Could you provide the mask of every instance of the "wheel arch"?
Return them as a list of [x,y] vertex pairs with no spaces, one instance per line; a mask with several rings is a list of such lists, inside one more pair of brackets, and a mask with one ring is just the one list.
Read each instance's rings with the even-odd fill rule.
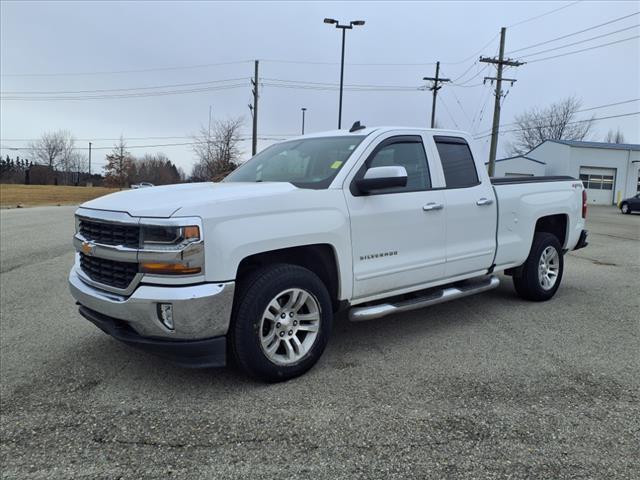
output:
[[340,310],[341,287],[339,266],[336,252],[333,246],[329,244],[311,244],[301,246],[289,247],[256,253],[243,258],[238,265],[236,276],[237,281],[259,268],[274,264],[291,264],[306,268],[316,274],[325,285],[330,295],[334,311]]
[[540,232],[550,233],[556,237],[563,248],[565,248],[568,236],[569,218],[567,214],[555,214],[541,217],[537,219],[534,230],[534,234]]

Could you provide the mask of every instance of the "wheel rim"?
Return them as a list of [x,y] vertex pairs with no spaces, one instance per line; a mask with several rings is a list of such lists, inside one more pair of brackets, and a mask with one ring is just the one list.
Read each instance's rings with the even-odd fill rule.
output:
[[270,301],[262,316],[260,326],[260,342],[262,350],[269,360],[276,364],[287,365],[295,363],[302,359],[310,350],[316,341],[320,325],[320,307],[316,298],[304,289],[292,288],[281,292]]
[[553,288],[557,281],[560,267],[560,259],[557,250],[551,246],[547,246],[542,253],[539,262],[539,282],[541,287],[545,290],[549,290]]
[[622,211],[623,213],[627,213],[628,209],[628,205],[624,204],[622,207]]

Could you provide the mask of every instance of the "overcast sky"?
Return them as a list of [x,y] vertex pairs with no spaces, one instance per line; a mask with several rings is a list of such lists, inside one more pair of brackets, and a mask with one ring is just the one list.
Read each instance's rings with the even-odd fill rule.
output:
[[[336,129],[339,71],[340,33],[322,21],[329,16],[344,21],[364,19],[367,24],[347,32],[345,84],[375,86],[373,91],[344,91],[343,128],[358,119],[367,126],[388,125],[427,126],[431,107],[431,92],[418,90],[424,76],[434,76],[434,61],[442,61],[441,74],[457,81],[440,89],[437,117],[441,127],[467,130],[479,136],[490,128],[493,104],[491,86],[482,86],[482,76],[496,74],[477,61],[478,56],[497,54],[499,27],[507,26],[506,51],[518,50],[640,11],[639,1],[519,2],[150,2],[1,2],[1,155],[25,155],[29,152],[12,150],[47,131],[68,128],[78,140],[76,146],[85,147],[92,138],[94,170],[102,166],[112,140],[124,134],[134,155],[162,151],[189,173],[194,158],[189,146],[165,146],[138,148],[134,146],[190,142],[189,136],[208,121],[209,105],[215,118],[244,116],[247,138],[251,133],[250,101],[254,59],[260,59],[259,136],[281,138],[301,132],[301,107],[307,107],[306,132]],[[501,123],[510,123],[517,114],[576,94],[587,108],[640,98],[640,39],[636,38],[604,47],[508,69],[504,75],[518,80],[504,100]],[[530,61],[638,36],[639,14],[580,34],[513,53],[512,57]],[[590,139],[601,141],[608,130],[620,127],[627,142],[640,143],[640,115],[603,120],[596,124]],[[610,116],[640,111],[639,101],[580,113],[580,118]],[[102,98],[32,101],[33,95],[19,92],[76,92],[96,90],[113,91],[46,95]],[[545,53],[540,52],[623,29],[617,33]],[[478,152],[488,155],[488,137],[477,140]],[[390,91],[377,86],[410,87]],[[269,145],[269,140],[260,140],[259,147]],[[188,89],[191,93],[165,94]],[[508,136],[500,136],[501,148]]]

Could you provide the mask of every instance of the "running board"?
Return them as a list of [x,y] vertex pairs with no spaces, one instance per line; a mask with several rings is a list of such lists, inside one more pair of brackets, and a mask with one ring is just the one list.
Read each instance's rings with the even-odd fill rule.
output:
[[380,318],[392,314],[414,310],[487,291],[498,287],[500,282],[497,276],[491,276],[478,281],[468,281],[456,286],[451,286],[431,292],[425,296],[393,303],[386,303],[362,307],[356,307],[351,309],[349,313],[349,317],[351,321],[365,321]]

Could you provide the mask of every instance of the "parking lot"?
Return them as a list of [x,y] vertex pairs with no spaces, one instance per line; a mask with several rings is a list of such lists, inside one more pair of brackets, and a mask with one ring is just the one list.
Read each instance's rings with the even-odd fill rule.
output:
[[185,370],[115,342],[79,316],[65,281],[72,261],[73,206],[0,211],[1,295],[0,347],[1,405],[0,459],[3,478],[549,478],[637,478],[640,474],[640,350],[639,333],[640,215],[622,215],[613,207],[591,207],[589,214],[590,246],[567,256],[563,283],[553,301],[531,304],[517,298],[507,276],[497,290],[427,309],[357,324],[339,318],[328,348],[318,365],[305,376],[283,384],[267,385],[251,381],[233,369]]

